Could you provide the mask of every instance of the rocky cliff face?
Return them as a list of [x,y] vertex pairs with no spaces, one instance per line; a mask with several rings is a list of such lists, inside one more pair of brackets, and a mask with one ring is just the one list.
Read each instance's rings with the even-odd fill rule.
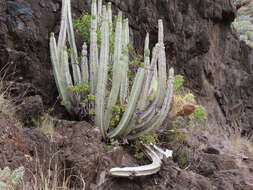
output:
[[[121,9],[129,19],[132,31],[132,36],[137,53],[141,53],[145,34],[148,31],[151,35],[151,43],[153,46],[157,38],[157,19],[163,18],[165,26],[165,42],[166,46],[168,67],[174,67],[177,73],[184,75],[187,81],[186,85],[195,92],[199,99],[206,107],[210,113],[210,117],[215,125],[231,126],[236,128],[239,127],[249,134],[252,130],[253,120],[253,76],[252,72],[253,59],[252,50],[243,43],[239,41],[237,36],[230,26],[236,15],[236,11],[230,0],[222,0],[216,1],[206,0],[186,1],[172,0],[174,1],[134,0],[111,0],[115,9]],[[53,104],[57,96],[48,49],[48,37],[50,32],[58,30],[61,4],[60,0],[53,0],[49,1],[41,0],[37,2],[31,0],[21,1],[14,1],[2,0],[0,8],[0,64],[1,68],[8,66],[8,79],[34,87],[33,91],[30,95],[40,94],[43,98],[44,104],[48,105]],[[89,10],[89,1],[76,0],[71,3],[76,17],[84,11]]]

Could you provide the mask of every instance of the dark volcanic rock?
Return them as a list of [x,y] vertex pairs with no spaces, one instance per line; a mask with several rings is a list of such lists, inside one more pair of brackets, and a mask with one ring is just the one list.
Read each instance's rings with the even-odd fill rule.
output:
[[253,180],[252,175],[252,170],[251,172],[241,169],[243,170],[228,170],[216,172],[214,176],[213,177],[214,182],[219,190],[228,190],[226,189],[233,190],[252,190],[253,188],[252,184]]
[[[17,127],[15,122],[6,115],[0,112],[0,168],[8,167],[12,169],[15,169],[23,165],[26,169],[26,173],[24,180],[29,180],[33,179],[40,166],[38,164],[50,166],[48,164],[52,158],[52,154],[55,153],[55,148],[49,141],[47,137],[37,130],[26,130]],[[48,169],[46,167],[42,169]]]
[[24,98],[23,102],[17,106],[16,110],[16,114],[17,119],[23,123],[25,127],[34,127],[36,123],[36,121],[38,122],[40,118],[43,114],[44,112],[43,103],[41,97],[38,95],[34,96],[31,96]]

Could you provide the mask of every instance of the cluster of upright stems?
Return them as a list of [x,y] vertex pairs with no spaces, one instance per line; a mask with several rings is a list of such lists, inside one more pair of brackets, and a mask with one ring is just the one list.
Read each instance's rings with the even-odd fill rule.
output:
[[245,41],[249,46],[253,47],[253,1],[251,0],[242,1],[236,0],[235,2],[235,6],[239,6],[237,7],[240,8],[237,12],[237,16],[233,23],[233,25],[239,35],[240,39],[241,40]]
[[[112,17],[111,4],[102,5],[102,0],[92,0],[91,17],[91,23],[89,49],[88,54],[86,41],[83,45],[82,53],[80,59],[78,56],[72,21],[70,0],[62,0],[62,11],[60,31],[57,44],[53,33],[50,38],[50,47],[51,57],[55,79],[60,96],[63,101],[68,103],[65,106],[70,113],[74,110],[75,106],[79,105],[83,98],[81,93],[78,97],[68,90],[68,86],[78,85],[84,83],[89,84],[91,89],[91,93],[96,95],[95,103],[90,103],[89,108],[95,109],[95,124],[100,130],[104,138],[114,138],[119,137],[129,139],[136,138],[158,128],[163,122],[169,113],[173,92],[173,80],[174,76],[173,69],[169,69],[169,75],[167,77],[165,49],[163,41],[163,25],[162,20],[158,20],[158,42],[152,50],[152,58],[150,58],[149,43],[149,37],[148,33],[145,40],[144,57],[144,62],[138,69],[132,87],[129,84],[128,70],[130,61],[128,49],[129,41],[129,29],[128,20],[122,18],[121,11],[116,18],[115,34],[114,39],[114,50],[110,52],[110,43],[113,31],[112,24]],[[109,125],[113,115],[112,109],[117,103],[126,104],[126,108],[118,125],[114,129]],[[112,83],[110,89],[109,97],[106,97],[107,85],[109,77],[108,67],[112,67]],[[101,44],[97,44],[97,32],[98,26],[101,33]],[[67,52],[67,42],[71,49],[70,56]]]

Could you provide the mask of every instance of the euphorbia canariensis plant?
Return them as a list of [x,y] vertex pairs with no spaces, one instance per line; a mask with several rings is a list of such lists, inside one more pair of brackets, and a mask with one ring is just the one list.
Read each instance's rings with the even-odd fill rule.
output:
[[[84,42],[81,57],[78,57],[72,21],[71,12],[70,0],[62,0],[62,10],[60,31],[57,44],[53,33],[51,34],[50,41],[50,49],[56,83],[61,99],[66,102],[65,107],[70,113],[74,114],[75,107],[79,105],[84,97],[81,92],[79,96],[68,90],[68,86],[74,86],[84,84],[89,84],[91,93],[96,96],[95,102],[92,103],[87,107],[95,110],[95,124],[100,130],[104,138],[114,138],[135,139],[158,128],[162,124],[169,112],[172,100],[174,72],[171,68],[167,77],[165,49],[163,39],[163,25],[162,20],[158,20],[158,42],[152,50],[152,58],[149,48],[149,34],[146,35],[144,50],[144,61],[140,66],[137,71],[132,85],[130,85],[128,73],[130,61],[128,48],[129,44],[129,28],[128,19],[123,19],[121,11],[116,18],[115,27],[113,30],[111,5],[109,2],[107,6],[102,6],[102,0],[92,0],[91,15],[90,42]],[[116,127],[109,126],[113,115],[112,109],[117,103],[126,104],[126,108],[119,122]],[[101,34],[101,43],[98,44],[97,34],[98,26]],[[110,50],[110,41],[114,40],[113,50]],[[107,84],[110,76],[112,77],[110,89]],[[112,75],[109,75],[109,66],[112,67]],[[158,163],[155,158],[156,168]],[[70,53],[67,51],[70,46]],[[112,31],[116,35],[111,35]],[[105,95],[109,91],[108,97]],[[151,151],[147,154],[151,155]],[[86,47],[89,43],[89,48]]]

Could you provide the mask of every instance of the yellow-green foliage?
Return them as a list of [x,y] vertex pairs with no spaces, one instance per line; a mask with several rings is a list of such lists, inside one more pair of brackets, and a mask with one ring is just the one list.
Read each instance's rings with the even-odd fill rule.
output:
[[125,111],[126,107],[126,104],[118,104],[112,107],[112,111],[113,115],[111,120],[110,123],[111,126],[117,126],[119,123],[122,116]]
[[68,104],[68,101],[61,100],[60,103],[63,107],[64,106]]
[[156,144],[158,141],[158,135],[155,133],[151,133],[140,137],[138,140],[144,142],[142,143],[152,144]]
[[[186,140],[187,134],[184,129],[188,127],[192,128],[201,125],[201,121],[207,119],[207,114],[205,108],[197,103],[196,98],[190,91],[182,88],[183,87],[183,83],[184,81],[183,76],[179,75],[175,76],[174,87],[175,92],[173,96],[173,106],[172,110],[173,112],[177,117],[172,121],[173,129],[173,133],[164,135],[165,138],[168,142],[172,146],[174,151],[173,158],[175,162],[177,162],[180,167],[182,167],[186,166],[189,162],[190,157],[190,153],[184,145]],[[181,110],[184,110],[187,106],[195,108],[193,112],[189,115],[177,114],[178,113],[182,113]]]
[[192,104],[196,104],[196,100],[194,95],[191,93],[186,93],[183,98],[186,103]]
[[173,91],[175,92],[181,89],[183,85],[184,81],[184,79],[182,75],[176,75],[174,79],[173,87]]
[[[88,43],[90,41],[90,37],[91,21],[91,15],[87,13],[85,13],[81,18],[77,19],[76,19],[73,21],[75,29],[78,31],[84,40],[84,41]],[[101,44],[101,32],[99,28],[99,26],[96,32],[97,32],[97,43],[100,44]]]
[[196,108],[194,114],[193,112],[193,117],[197,119],[203,120],[207,119],[207,116],[205,108],[201,105],[198,105]]
[[186,137],[185,133],[179,130],[175,127],[174,129],[173,127],[173,133],[169,135],[167,135],[165,136],[168,141],[172,143],[172,144],[177,146],[183,144],[183,140],[184,141]]
[[[89,105],[89,103],[95,102],[96,98],[96,96],[95,95],[90,93],[90,86],[86,83],[81,83],[81,84],[73,86],[69,86],[67,89],[72,92],[76,95],[85,94],[85,98],[82,100],[81,104],[84,108],[85,107]],[[94,114],[94,110],[91,109],[90,112],[90,114]],[[61,102],[62,105],[66,104],[68,102]]]
[[74,86],[69,86],[68,89],[69,91],[77,93],[85,92],[86,93],[90,91],[90,88],[88,84],[86,83],[81,83],[81,84]]
[[[132,85],[134,80],[135,74],[138,68],[142,66],[143,57],[140,55],[135,55],[137,56],[133,56],[129,65],[128,75],[129,81],[130,88]],[[130,45],[128,46],[129,52],[133,51],[132,49],[131,51],[132,45]]]
[[177,111],[180,111],[183,107],[184,105],[189,104],[193,105],[195,106],[195,110],[191,117],[203,120],[203,119],[207,119],[207,116],[205,108],[201,105],[198,105],[195,96],[190,92],[185,91],[181,88],[183,87],[184,79],[182,75],[176,75],[174,81],[173,86],[174,90],[173,101],[174,99],[173,105],[173,109]]
[[133,57],[132,62],[131,60],[130,66],[135,67],[136,67],[140,66],[142,58],[142,56],[138,55],[140,56],[137,56]]
[[[173,103],[173,107],[172,109],[176,112],[181,110],[182,108],[183,110],[183,106],[189,104],[194,106],[195,108],[194,112],[189,116],[186,118],[192,119],[205,120],[207,119],[207,115],[206,110],[202,105],[197,104],[197,102],[195,96],[191,93],[189,92],[179,91],[176,93],[174,93],[173,98],[174,102]],[[182,118],[179,119],[182,120]]]
[[109,139],[111,140],[105,145],[110,148],[120,145],[118,144],[120,144],[118,140],[113,139]]
[[141,150],[142,146],[142,143],[151,144],[157,144],[158,140],[158,135],[155,133],[151,133],[140,137],[131,143],[131,147],[135,148],[134,149],[134,157],[138,159],[139,159],[143,158],[144,154]]
[[76,29],[80,34],[86,42],[88,42],[90,37],[91,20],[91,15],[86,13],[87,14],[85,14],[80,18],[73,21],[74,22],[74,26]]

